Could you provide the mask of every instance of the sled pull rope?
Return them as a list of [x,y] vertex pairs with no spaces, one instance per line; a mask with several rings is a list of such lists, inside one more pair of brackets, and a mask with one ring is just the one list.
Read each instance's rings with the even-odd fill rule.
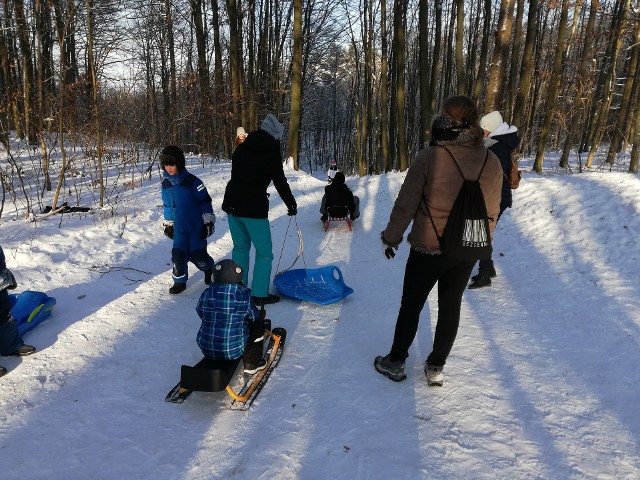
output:
[[[290,216],[289,221],[283,242],[282,247],[278,261],[275,276],[279,274],[287,271],[292,269],[301,256],[306,270],[306,261],[304,257],[304,244],[301,231],[298,225],[296,216]],[[288,234],[292,219],[295,219],[299,245],[297,255],[295,259],[291,265],[286,269],[282,271],[278,270],[286,242]]]

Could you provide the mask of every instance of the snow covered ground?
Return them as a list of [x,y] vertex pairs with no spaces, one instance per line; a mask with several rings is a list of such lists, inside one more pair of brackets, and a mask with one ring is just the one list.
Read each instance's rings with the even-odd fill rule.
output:
[[[58,299],[53,315],[24,338],[39,349],[33,357],[0,357],[9,374],[0,379],[0,476],[3,480],[76,479],[494,479],[633,479],[640,477],[640,285],[640,177],[625,173],[589,173],[570,175],[526,175],[514,196],[514,207],[501,220],[495,235],[495,257],[498,276],[490,288],[465,292],[460,332],[445,369],[445,387],[428,388],[421,367],[431,347],[438,293],[431,295],[407,363],[408,380],[396,384],[374,371],[373,358],[389,351],[399,304],[408,245],[403,244],[394,260],[384,259],[379,238],[405,174],[398,173],[346,180],[361,199],[363,213],[351,234],[341,227],[322,232],[318,209],[325,182],[303,172],[286,171],[299,206],[297,220],[304,238],[304,256],[295,267],[337,265],[355,293],[339,304],[323,306],[286,299],[268,308],[268,318],[288,331],[286,354],[249,412],[231,411],[226,394],[195,393],[183,404],[166,403],[163,398],[179,378],[181,364],[194,364],[201,356],[194,339],[200,323],[194,309],[204,285],[202,272],[194,273],[183,295],[169,296],[171,242],[162,235],[158,176],[128,193],[126,215],[70,214],[30,223],[5,211],[0,222],[0,240],[19,285],[18,290],[41,290]],[[190,170],[206,182],[219,218],[208,251],[217,260],[230,256],[232,244],[220,201],[231,170],[226,163],[200,168],[194,158]],[[297,252],[297,235],[281,201],[273,190],[271,212],[275,270],[289,267]]]

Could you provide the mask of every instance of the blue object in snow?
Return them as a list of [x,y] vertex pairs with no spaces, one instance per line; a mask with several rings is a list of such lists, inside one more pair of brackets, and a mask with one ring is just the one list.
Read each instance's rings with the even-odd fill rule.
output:
[[23,335],[35,327],[48,317],[49,317],[56,302],[55,298],[49,297],[44,292],[29,291],[25,291],[18,294],[10,294],[9,297],[11,304],[11,308],[10,312],[17,324],[20,334]]
[[334,266],[327,266],[322,268],[310,269],[295,269],[282,272],[275,276],[273,283],[280,293],[290,297],[323,305],[331,304],[339,301],[353,293],[353,289],[347,286],[344,282],[342,273],[338,267]]

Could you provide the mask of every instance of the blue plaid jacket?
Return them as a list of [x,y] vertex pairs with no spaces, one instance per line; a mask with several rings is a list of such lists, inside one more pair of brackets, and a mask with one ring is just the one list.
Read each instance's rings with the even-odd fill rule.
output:
[[201,295],[196,310],[202,321],[196,340],[206,358],[215,359],[237,359],[243,355],[250,333],[249,323],[259,318],[259,311],[251,299],[251,292],[245,285],[214,283],[207,288]]

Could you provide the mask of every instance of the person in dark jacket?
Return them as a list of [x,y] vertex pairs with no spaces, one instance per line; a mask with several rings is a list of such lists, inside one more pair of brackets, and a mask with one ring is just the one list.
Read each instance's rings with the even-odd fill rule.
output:
[[[201,295],[195,311],[203,321],[195,340],[206,358],[214,360],[232,360],[244,357],[244,373],[253,373],[265,367],[266,363],[262,358],[264,327],[259,311],[251,298],[251,291],[242,283],[243,271],[237,263],[230,259],[224,259],[214,266],[214,282]],[[254,349],[258,355],[252,355]]]
[[227,184],[221,209],[228,214],[229,227],[233,242],[232,258],[244,271],[243,283],[249,286],[248,277],[251,244],[255,249],[255,259],[251,287],[253,298],[258,306],[279,302],[279,295],[269,294],[269,288],[273,256],[270,225],[268,220],[269,200],[267,190],[272,181],[288,210],[288,215],[292,216],[297,214],[297,205],[284,173],[280,148],[280,141],[284,129],[273,114],[268,114],[261,124],[261,128],[249,134],[244,142],[237,146],[232,156],[231,178]]
[[[501,114],[497,111],[493,111],[481,118],[480,125],[484,132],[484,137],[483,144],[499,158],[504,173],[503,178],[501,194],[500,210],[498,216],[498,220],[505,210],[512,207],[512,193],[509,182],[512,165],[512,154],[520,142],[516,127],[503,121]],[[478,274],[471,277],[472,282],[469,286],[470,289],[476,289],[492,285],[490,280],[496,276],[496,272],[492,258],[479,260],[479,269]]]
[[[36,348],[30,345],[25,344],[20,334],[16,323],[11,314],[11,303],[9,297],[8,290],[17,288],[17,283],[12,273],[6,266],[5,256],[2,247],[0,247],[0,355],[5,356],[26,356],[35,353]],[[0,377],[7,373],[6,369],[0,366]]]
[[491,235],[495,227],[495,219],[499,210],[502,170],[497,157],[482,145],[482,131],[478,123],[479,117],[474,101],[466,96],[453,96],[443,103],[441,114],[433,120],[430,147],[421,150],[408,171],[392,210],[389,221],[381,235],[385,257],[393,258],[407,228],[412,225],[407,240],[411,247],[405,270],[400,308],[397,318],[392,346],[388,355],[375,357],[374,367],[380,373],[395,381],[406,379],[405,362],[409,355],[409,349],[417,333],[420,315],[429,294],[436,284],[438,289],[438,308],[433,347],[424,364],[424,370],[429,386],[443,386],[443,369],[455,341],[459,327],[462,298],[475,262],[450,257],[442,252],[438,236],[444,229],[455,201],[465,179],[478,178],[485,201]]
[[188,262],[191,261],[197,268],[205,273],[205,284],[210,284],[214,261],[207,251],[207,238],[214,233],[215,217],[212,206],[212,201],[202,181],[186,170],[184,153],[179,147],[172,145],[163,148],[160,158],[163,169],[162,194],[164,219],[163,224],[165,236],[173,240],[172,257],[173,270],[172,274],[174,283],[168,292],[172,294],[179,294],[185,290],[188,277]]
[[342,218],[348,215],[352,221],[359,217],[359,198],[355,196],[345,183],[345,175],[341,172],[337,172],[331,184],[325,187],[325,193],[323,196],[320,209],[321,217],[321,221],[325,222],[329,216]]

